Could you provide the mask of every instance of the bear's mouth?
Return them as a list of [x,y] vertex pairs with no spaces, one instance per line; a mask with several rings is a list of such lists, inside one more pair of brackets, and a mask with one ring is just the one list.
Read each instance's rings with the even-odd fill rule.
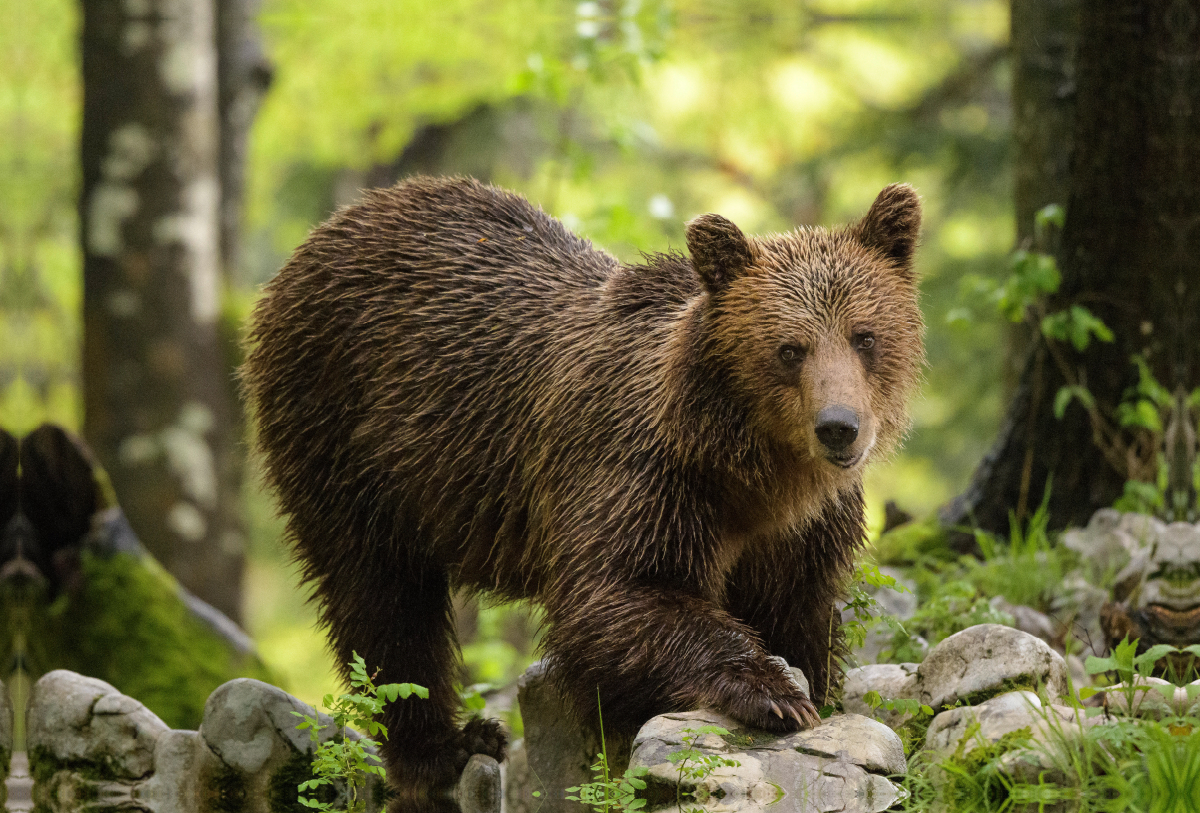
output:
[[860,462],[864,455],[861,451],[860,453],[851,455],[827,455],[827,459],[835,465],[844,469],[848,469]]

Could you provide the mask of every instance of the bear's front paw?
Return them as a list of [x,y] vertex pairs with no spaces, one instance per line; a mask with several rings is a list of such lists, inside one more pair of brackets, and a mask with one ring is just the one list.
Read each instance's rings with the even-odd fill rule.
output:
[[767,658],[738,675],[726,688],[722,702],[717,703],[719,710],[753,727],[775,732],[787,732],[820,726],[821,721],[817,708],[805,693],[783,661],[777,658]]

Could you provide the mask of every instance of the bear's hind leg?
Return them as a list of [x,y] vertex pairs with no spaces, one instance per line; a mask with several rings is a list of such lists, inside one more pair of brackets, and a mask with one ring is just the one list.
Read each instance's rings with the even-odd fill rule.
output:
[[394,562],[341,560],[335,572],[318,579],[318,591],[333,647],[344,670],[356,651],[377,683],[413,682],[430,690],[428,700],[413,696],[388,703],[381,717],[389,735],[380,741],[390,788],[400,799],[423,800],[431,791],[452,785],[472,754],[481,752],[502,761],[507,740],[497,720],[473,720],[460,729],[457,723],[460,701],[454,685],[458,654],[454,631],[448,576],[442,568]]

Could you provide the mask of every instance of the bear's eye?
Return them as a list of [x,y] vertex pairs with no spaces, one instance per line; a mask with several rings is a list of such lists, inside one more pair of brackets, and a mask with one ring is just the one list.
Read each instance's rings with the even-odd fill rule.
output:
[[779,359],[786,365],[793,366],[802,361],[804,353],[803,348],[792,345],[783,345],[779,351]]
[[873,335],[869,333],[860,333],[855,335],[853,341],[855,349],[861,351],[871,350],[875,344],[875,339]]

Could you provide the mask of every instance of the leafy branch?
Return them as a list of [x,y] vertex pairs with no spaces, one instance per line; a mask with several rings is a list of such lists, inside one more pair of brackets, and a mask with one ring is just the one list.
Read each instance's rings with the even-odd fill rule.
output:
[[[331,693],[324,696],[323,703],[333,720],[335,736],[322,742],[321,735],[325,729],[316,714],[308,715],[293,711],[292,714],[303,719],[295,728],[307,731],[315,749],[312,766],[313,778],[297,785],[300,804],[321,812],[335,809],[332,804],[309,794],[323,787],[333,788],[339,782],[346,787],[348,813],[363,813],[366,808],[366,783],[371,774],[384,780],[385,772],[380,759],[368,749],[378,750],[379,744],[373,737],[388,737],[388,729],[376,719],[387,703],[413,696],[428,699],[428,689],[413,683],[395,683],[376,686],[372,680],[376,675],[368,675],[364,660],[355,652],[350,667],[351,692],[334,697]],[[368,736],[353,738],[346,736],[349,728],[366,732]]]

